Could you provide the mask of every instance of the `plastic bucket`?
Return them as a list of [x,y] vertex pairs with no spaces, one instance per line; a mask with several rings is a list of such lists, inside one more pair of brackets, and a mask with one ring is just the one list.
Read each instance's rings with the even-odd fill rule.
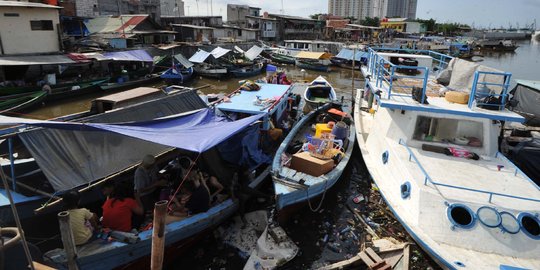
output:
[[331,134],[333,134],[334,135],[336,139],[342,140],[348,137],[348,127],[345,122],[341,121],[340,121],[336,123],[332,129]]

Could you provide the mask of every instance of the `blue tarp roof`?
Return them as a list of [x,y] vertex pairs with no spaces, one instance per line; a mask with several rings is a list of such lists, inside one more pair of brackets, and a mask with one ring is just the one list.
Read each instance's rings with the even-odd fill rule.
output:
[[26,124],[31,125],[49,128],[88,131],[103,130],[164,145],[196,152],[203,152],[219,144],[259,119],[265,114],[254,115],[240,120],[229,122],[226,118],[217,116],[209,109],[204,109],[191,114],[144,122],[124,124],[75,123],[73,122],[60,122],[36,120],[4,116],[0,116],[0,125]]
[[[350,49],[344,49],[346,48],[342,49],[341,50],[335,57],[349,60],[353,60],[354,51]],[[368,57],[368,53],[363,51],[356,51],[355,57],[355,61],[359,61],[363,58],[367,58]]]
[[263,106],[255,105],[254,102],[258,97],[263,100],[275,98],[277,103],[281,97],[282,97],[286,94],[290,86],[288,85],[266,84],[259,84],[261,87],[261,89],[257,91],[240,91],[240,93],[232,96],[230,99],[231,102],[226,102],[218,104],[217,108],[222,111],[235,112],[253,114],[260,114],[267,113],[271,106]]
[[153,62],[153,58],[144,50],[133,50],[129,51],[109,52],[107,52],[102,55],[106,58],[111,59],[117,61],[138,61],[149,62]]

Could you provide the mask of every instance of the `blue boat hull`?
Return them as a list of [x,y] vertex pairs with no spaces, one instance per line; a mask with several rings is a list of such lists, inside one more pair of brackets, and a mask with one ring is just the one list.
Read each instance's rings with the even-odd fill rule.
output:
[[180,85],[188,81],[192,78],[193,74],[193,68],[191,67],[189,68],[176,73],[172,71],[174,69],[170,68],[160,75],[160,78],[164,80],[166,84],[173,85]]
[[250,71],[232,70],[231,72],[235,77],[240,78],[251,77],[256,76],[260,74],[262,70],[262,68],[258,68]]

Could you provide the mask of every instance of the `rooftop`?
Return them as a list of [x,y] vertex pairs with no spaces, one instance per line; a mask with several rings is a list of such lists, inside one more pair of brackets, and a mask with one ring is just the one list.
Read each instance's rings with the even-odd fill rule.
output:
[[279,14],[269,14],[267,15],[272,17],[279,18],[280,18],[292,20],[296,20],[311,21],[317,22],[320,20],[310,19],[312,18],[307,18],[296,16],[287,15]]
[[30,2],[10,1],[0,1],[0,7],[19,7],[38,8],[46,8],[57,9],[61,9],[62,7],[50,5],[39,3]]
[[174,27],[180,27],[196,29],[207,30],[212,30],[216,28],[204,26],[200,26],[187,24],[170,24]]
[[90,33],[118,33],[131,32],[138,25],[146,20],[150,16],[146,14],[139,14],[137,15],[105,16],[98,17],[91,19],[84,23],[88,29]]

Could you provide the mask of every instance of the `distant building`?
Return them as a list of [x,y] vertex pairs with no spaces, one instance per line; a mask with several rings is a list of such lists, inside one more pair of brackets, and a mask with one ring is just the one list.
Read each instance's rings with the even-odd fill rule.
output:
[[206,26],[208,27],[219,26],[223,24],[222,16],[163,16],[161,19],[161,25],[166,26],[173,24],[182,24],[198,26]]
[[138,46],[143,46],[153,44],[167,43],[174,40],[175,31],[162,30],[160,26],[148,15],[144,14],[140,15],[105,16],[103,16],[87,20],[85,25],[92,36],[101,38],[107,41],[112,48],[128,48]]
[[165,16],[170,16],[177,17],[184,16],[184,2],[181,0],[160,0],[160,18],[162,18]]
[[280,40],[278,29],[278,23],[276,18],[269,18],[267,13],[264,13],[262,17],[250,16],[246,16],[247,24],[247,28],[252,29],[258,29],[257,40],[276,41]]
[[378,18],[391,17],[416,18],[417,0],[328,0],[328,13],[343,17],[353,17],[360,20],[366,17],[380,17]]
[[309,39],[313,40],[322,38],[326,22],[318,20],[306,18],[295,16],[284,15],[278,14],[268,14],[268,17],[276,19],[277,31],[278,31],[277,35],[279,36],[281,40],[305,39]]
[[195,42],[208,43],[215,39],[213,35],[215,28],[206,26],[193,25],[189,24],[170,24],[173,30],[177,32],[175,39],[176,41],[187,42]]
[[214,33],[213,35],[215,39],[214,41],[224,42],[243,41],[253,41],[257,39],[257,33],[260,31],[257,29],[249,29],[236,26],[227,25],[218,26],[214,27]]
[[227,23],[231,25],[236,25],[242,27],[246,27],[247,23],[246,15],[247,16],[252,16],[259,17],[260,15],[260,11],[261,9],[257,7],[252,7],[245,5],[228,4],[227,7]]
[[380,27],[383,28],[388,28],[393,29],[398,32],[410,33],[414,33],[416,34],[421,33],[425,33],[427,29],[426,25],[423,24],[406,18],[386,18],[382,20],[381,19]]
[[60,7],[38,3],[13,1],[0,1],[0,41],[0,55],[30,54],[43,53],[54,53],[61,51],[61,43],[59,39],[59,11]]

